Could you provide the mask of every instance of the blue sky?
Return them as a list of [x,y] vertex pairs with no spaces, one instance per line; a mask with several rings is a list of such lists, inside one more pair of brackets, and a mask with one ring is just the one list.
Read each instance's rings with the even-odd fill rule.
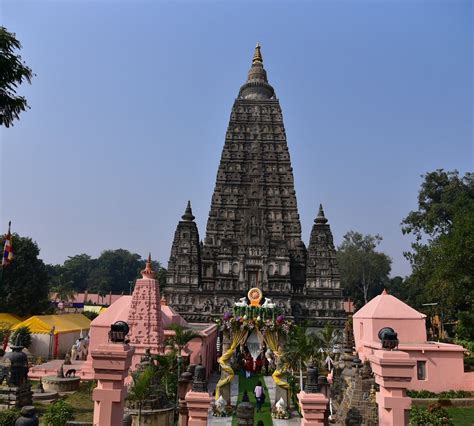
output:
[[407,275],[411,271],[401,252],[409,248],[410,238],[401,234],[400,221],[417,206],[417,194],[422,180],[420,175],[439,168],[473,171],[472,75],[473,7],[470,1],[251,1],[146,1],[3,1],[1,22],[23,42],[22,56],[37,74],[31,86],[20,87],[32,107],[13,128],[1,130],[1,194],[0,213],[2,229],[11,218],[14,231],[38,241],[43,259],[49,263],[62,263],[68,256],[85,252],[96,257],[103,249],[126,248],[144,256],[149,252],[166,266],[175,228],[189,198],[203,239],[206,222],[231,106],[249,68],[255,42],[260,42],[269,79],[281,102],[293,168],[304,242],[308,243],[311,227],[320,201],[324,205],[337,245],[349,229],[384,236],[380,248],[393,258],[392,275]]

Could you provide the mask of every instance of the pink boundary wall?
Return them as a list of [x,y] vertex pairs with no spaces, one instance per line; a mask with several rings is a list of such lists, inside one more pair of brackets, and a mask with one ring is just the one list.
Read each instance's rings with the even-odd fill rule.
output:
[[[463,390],[474,391],[474,373],[464,373],[463,358],[464,348],[458,345],[427,341],[425,321],[427,317],[385,291],[370,301],[353,315],[353,326],[356,350],[362,361],[366,360],[378,350],[382,348],[377,334],[382,327],[392,327],[398,334],[399,344],[398,349],[407,353],[411,360],[415,363],[412,369],[412,378],[407,389],[418,390],[428,390],[434,392],[440,392],[450,390]],[[417,362],[425,363],[425,379],[418,379],[417,368]]]

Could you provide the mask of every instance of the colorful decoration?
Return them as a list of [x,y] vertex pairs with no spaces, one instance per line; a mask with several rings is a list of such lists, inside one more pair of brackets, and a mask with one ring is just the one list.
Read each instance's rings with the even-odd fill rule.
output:
[[251,306],[260,306],[260,300],[261,302],[263,296],[262,291],[258,288],[251,288],[248,293],[248,298],[250,301]]

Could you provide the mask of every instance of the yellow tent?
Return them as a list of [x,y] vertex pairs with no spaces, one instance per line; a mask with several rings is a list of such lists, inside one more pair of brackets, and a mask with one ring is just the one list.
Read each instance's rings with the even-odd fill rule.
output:
[[41,315],[33,316],[24,321],[17,324],[13,327],[14,330],[20,327],[28,326],[32,334],[49,334],[54,326],[54,334],[65,333],[82,330],[87,331],[90,327],[90,320],[85,316],[81,314],[65,314],[61,315]]
[[21,322],[23,320],[18,317],[12,314],[6,313],[0,313],[0,324],[2,323],[10,325],[8,326],[13,326]]

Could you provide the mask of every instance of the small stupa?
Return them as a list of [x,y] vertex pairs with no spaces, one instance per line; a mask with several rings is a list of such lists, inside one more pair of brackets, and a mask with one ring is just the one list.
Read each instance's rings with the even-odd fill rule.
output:
[[161,306],[159,286],[155,273],[152,268],[151,257],[150,253],[146,263],[145,269],[141,271],[142,278],[137,280],[133,293],[127,322],[130,328],[129,336],[130,342],[135,348],[135,352],[134,359],[140,360],[146,353],[149,348],[151,354],[161,353],[164,339],[161,312]]

